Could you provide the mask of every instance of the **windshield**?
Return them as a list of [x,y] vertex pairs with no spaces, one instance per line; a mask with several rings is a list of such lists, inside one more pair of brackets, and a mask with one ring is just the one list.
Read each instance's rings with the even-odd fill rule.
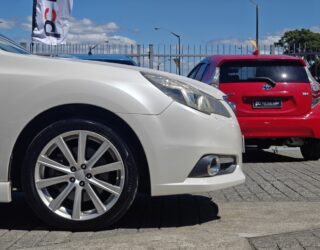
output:
[[267,77],[271,79],[276,82],[309,82],[307,74],[304,67],[300,62],[292,61],[239,61],[235,62],[227,62],[222,65],[220,71],[220,82],[223,83],[244,82],[249,81],[254,78],[261,77]]
[[30,54],[29,52],[11,40],[2,35],[0,35],[0,50],[2,50],[8,52],[20,54]]

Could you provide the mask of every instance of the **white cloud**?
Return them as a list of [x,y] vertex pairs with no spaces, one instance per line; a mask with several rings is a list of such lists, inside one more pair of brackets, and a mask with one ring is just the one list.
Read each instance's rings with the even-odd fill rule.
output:
[[135,44],[137,43],[133,40],[129,38],[121,36],[110,36],[107,34],[75,34],[71,32],[68,35],[68,40],[67,38],[68,43],[102,43],[106,41],[110,44],[125,44],[132,45],[130,44]]
[[210,40],[210,41],[206,43],[211,45],[221,44],[226,44],[241,45],[246,43],[246,40],[244,40],[236,38],[221,38],[223,39],[218,39]]
[[74,33],[75,34],[90,34],[107,33],[111,33],[115,32],[119,30],[119,26],[116,23],[112,22],[102,24],[98,24],[91,20],[87,18],[81,19],[82,20],[77,20],[73,17],[70,22],[70,32]]
[[0,29],[11,29],[15,27],[16,25],[16,21],[11,20],[7,20],[0,18]]
[[282,35],[268,35],[266,36],[261,38],[259,42],[260,42],[260,45],[264,46],[268,46],[272,45],[280,40],[280,39]]
[[135,44],[137,43],[133,40],[127,37],[115,35],[116,36],[110,36],[108,42],[109,40],[109,43],[127,44],[132,45],[130,44]]
[[32,30],[32,18],[33,17],[29,16],[27,17],[25,22],[21,23],[21,25],[20,25],[23,30],[31,32]]
[[[256,39],[254,38],[243,39],[233,38],[227,38],[223,39],[217,39],[209,41],[208,44],[228,44],[240,46],[243,45],[243,46],[250,45],[251,45],[251,42],[249,42]],[[263,46],[268,46],[272,45],[276,42],[281,38],[281,35],[266,35],[268,36],[261,37],[259,40],[260,45]]]
[[[212,46],[213,46],[215,50],[213,53],[218,53],[218,54],[222,53],[231,54],[244,54],[251,53],[255,50],[251,42],[255,40],[254,36],[247,39],[241,39],[232,37],[230,38],[218,39],[212,40],[207,43],[207,45]],[[281,37],[287,29],[284,29],[284,30],[277,32],[274,34],[269,34],[265,36],[260,37],[259,40],[260,53],[263,54],[270,54],[271,50],[271,45],[274,45],[275,42],[278,42]],[[277,53],[277,51],[274,52]]]
[[311,31],[320,33],[320,26],[314,26],[310,28]]
[[[70,21],[70,27],[67,39],[67,43],[101,43],[107,41],[111,44],[127,44],[129,45],[137,43],[135,41],[127,37],[116,35],[114,34],[120,30],[120,28],[115,22],[111,22],[99,24],[91,20],[92,19],[84,18],[79,20],[72,17]],[[28,16],[25,22],[21,23],[21,28],[26,31],[31,31],[32,27],[32,17]]]
[[127,37],[117,35],[113,35],[121,29],[115,22],[110,22],[106,23],[98,24],[91,20],[87,18],[82,18],[84,19],[79,20],[72,18],[70,22],[70,28],[68,36],[68,42],[73,43],[97,43],[107,41],[111,44],[135,44],[135,41]]

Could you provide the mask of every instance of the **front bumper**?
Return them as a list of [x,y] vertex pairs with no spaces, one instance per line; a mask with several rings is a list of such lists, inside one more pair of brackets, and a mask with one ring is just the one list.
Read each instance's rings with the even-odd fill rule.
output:
[[286,138],[291,137],[314,138],[320,138],[320,104],[319,106],[314,107],[311,112],[305,115],[301,116],[297,116],[265,117],[237,117],[243,134],[246,138]]
[[[227,118],[216,115],[207,115],[180,104],[173,102],[161,115],[145,115],[119,114],[133,129],[142,143],[147,159],[149,168],[151,185],[151,192],[152,196],[200,192],[205,191],[211,191],[236,185],[244,182],[245,177],[241,169],[242,163],[242,139],[239,126],[235,117]],[[234,172],[229,174],[210,177],[198,178],[188,178],[191,171],[202,156],[211,154],[233,156],[236,158],[237,166]]]
[[233,173],[229,174],[215,176],[211,177],[201,178],[186,178],[183,182],[177,183],[167,183],[158,185],[154,187],[157,191],[157,195],[180,194],[189,193],[208,192],[230,187],[233,186],[244,183],[245,177],[241,169],[240,165],[238,165]]

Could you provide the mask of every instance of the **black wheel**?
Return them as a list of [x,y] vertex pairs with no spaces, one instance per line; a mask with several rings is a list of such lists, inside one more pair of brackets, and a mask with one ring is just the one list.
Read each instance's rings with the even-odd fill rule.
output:
[[29,204],[38,216],[49,225],[66,230],[93,230],[107,227],[114,223],[124,215],[131,205],[136,195],[138,184],[138,172],[134,157],[125,141],[112,128],[97,122],[80,119],[71,119],[57,122],[42,130],[30,144],[25,157],[22,172],[22,186]]
[[302,154],[305,160],[318,160],[320,157],[320,140],[318,139],[307,139],[304,145],[300,147],[301,154]]

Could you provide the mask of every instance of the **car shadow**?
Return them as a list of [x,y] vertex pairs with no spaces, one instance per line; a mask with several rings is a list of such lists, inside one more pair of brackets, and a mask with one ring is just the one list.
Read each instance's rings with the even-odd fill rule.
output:
[[257,149],[250,149],[245,151],[247,152],[243,154],[243,163],[263,163],[284,162],[301,162],[305,160],[302,157],[299,152],[295,152],[291,154],[287,155],[286,153],[281,151],[279,152],[273,152]]
[[[156,229],[172,227],[179,227],[196,225],[216,220],[220,218],[218,215],[219,211],[217,204],[213,202],[210,198],[204,196],[192,195],[181,195],[157,197],[149,197],[142,195],[138,195],[131,207],[125,216],[109,230],[120,229],[146,229],[151,228]],[[0,204],[0,230],[41,230],[57,230],[46,225],[35,215],[26,202],[22,193],[16,192],[13,196],[13,202],[5,204]]]
[[139,195],[128,213],[116,226],[120,228],[137,228],[141,229],[146,228],[155,228],[180,227],[201,224],[219,219],[218,213],[219,213],[218,205],[212,201],[212,199],[204,196],[196,195],[180,195],[156,197],[148,197]]

